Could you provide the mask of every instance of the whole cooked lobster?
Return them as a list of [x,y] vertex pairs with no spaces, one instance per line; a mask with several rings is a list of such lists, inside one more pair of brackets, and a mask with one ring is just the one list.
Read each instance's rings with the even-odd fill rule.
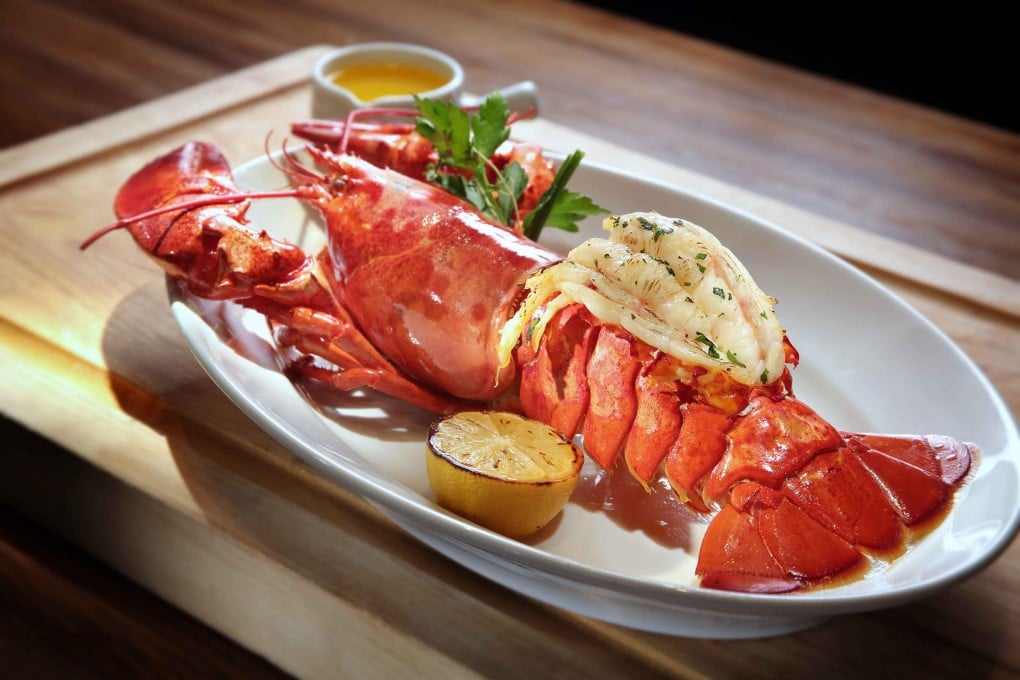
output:
[[[590,239],[564,257],[483,216],[468,203],[422,180],[432,149],[407,126],[345,130],[337,123],[302,123],[296,131],[316,141],[307,148],[317,168],[306,167],[285,153],[282,168],[293,178],[294,189],[258,194],[239,192],[223,154],[207,143],[191,142],[148,164],[127,181],[114,200],[118,222],[88,238],[83,247],[114,228],[128,227],[141,248],[197,296],[235,301],[268,317],[277,342],[304,355],[289,368],[293,376],[318,379],[341,390],[369,387],[439,413],[483,405],[524,412],[570,436],[581,434],[586,452],[607,471],[624,465],[647,487],[664,474],[680,500],[702,513],[715,513],[703,538],[696,571],[705,587],[775,594],[825,582],[865,564],[869,556],[893,559],[913,529],[939,520],[966,479],[977,450],[950,437],[858,434],[839,431],[793,395],[790,369],[799,361],[767,298],[740,262],[711,233],[687,221],[644,212],[606,218],[609,239]],[[317,256],[247,228],[245,213],[251,199],[292,195],[318,208],[325,223],[327,245]],[[508,146],[499,153],[526,160],[530,196],[542,194],[554,171],[538,148]],[[522,198],[522,212],[535,205]]]

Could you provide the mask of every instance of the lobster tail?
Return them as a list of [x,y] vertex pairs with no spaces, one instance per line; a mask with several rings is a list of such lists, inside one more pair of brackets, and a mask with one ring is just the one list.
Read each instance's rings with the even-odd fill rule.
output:
[[599,330],[584,319],[583,308],[574,305],[558,316],[549,338],[540,344],[536,352],[532,352],[530,343],[526,342],[520,346],[518,354],[521,371],[519,395],[522,409],[529,417],[549,424],[565,436],[570,437],[577,431],[589,405],[590,391],[588,384],[588,364]]
[[635,382],[636,403],[634,420],[623,447],[624,460],[631,474],[647,489],[656,476],[661,465],[676,445],[682,420],[680,404],[683,390],[669,374],[667,357],[658,356],[643,365]]
[[679,498],[699,513],[722,508],[707,527],[696,570],[706,587],[754,592],[785,592],[852,573],[875,559],[889,558],[902,551],[906,542],[948,507],[955,489],[968,474],[974,453],[969,445],[949,437],[909,437],[840,432],[808,406],[790,395],[781,380],[768,387],[731,387],[724,404],[738,403],[734,413],[705,402],[698,390],[697,371],[686,373],[676,361],[616,328],[602,324],[580,305],[570,304],[553,316],[536,348],[526,340],[516,351],[521,365],[521,405],[527,416],[549,423],[568,436],[582,433],[587,453],[604,469],[613,469],[622,455],[631,474],[653,493],[654,481],[663,473]]
[[[746,415],[741,415],[726,433],[724,446],[717,449],[720,461],[708,476],[704,491],[715,499],[728,490],[728,504],[706,531],[696,570],[707,587],[761,591],[787,590],[838,576],[865,562],[865,556],[880,559],[893,556],[903,549],[905,542],[948,508],[955,490],[970,469],[974,453],[968,444],[948,437],[901,437],[836,433],[827,422],[800,402],[789,396],[778,401],[758,398]],[[743,557],[748,550],[758,557],[752,561]]]

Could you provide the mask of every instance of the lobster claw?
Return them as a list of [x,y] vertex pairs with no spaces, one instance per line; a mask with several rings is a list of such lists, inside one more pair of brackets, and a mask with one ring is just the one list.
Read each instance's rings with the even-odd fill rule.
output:
[[[181,203],[198,196],[234,195],[238,193],[228,161],[217,147],[204,142],[188,142],[172,152],[153,160],[129,178],[116,195],[113,207],[118,218],[124,219],[175,203]],[[162,215],[136,221],[130,225],[130,231],[141,248],[153,254],[186,253],[198,254],[203,247],[200,239],[202,219],[189,213],[183,222],[179,219],[173,221],[173,226],[168,229],[166,216]],[[236,221],[241,221],[247,206],[247,201],[230,206],[218,205],[214,216],[221,218],[228,216]]]
[[[169,201],[186,195],[216,193],[236,193],[229,163],[218,147],[208,143],[197,141],[190,141],[171,152],[155,159],[139,170],[123,185],[115,198],[114,207],[118,217],[133,215],[165,204]],[[216,187],[210,192],[210,186]]]

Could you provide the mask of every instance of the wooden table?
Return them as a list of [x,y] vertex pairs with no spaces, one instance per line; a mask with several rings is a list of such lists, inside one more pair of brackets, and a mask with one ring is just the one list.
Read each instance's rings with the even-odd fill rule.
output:
[[[14,512],[5,526],[5,581],[23,624],[5,623],[0,632],[35,646],[0,649],[0,656],[47,670],[93,668],[106,675],[125,668],[263,676],[280,669],[298,675],[411,673],[462,676],[552,670],[574,675],[786,676],[821,667],[847,677],[936,670],[949,678],[1020,672],[1020,556],[1015,545],[980,575],[929,599],[891,610],[841,618],[804,633],[769,640],[717,643],[641,633],[558,612],[492,585],[420,546],[362,502],[322,479],[252,427],[201,373],[165,311],[161,280],[126,243],[104,242],[85,258],[74,249],[82,234],[108,221],[116,180],[179,140],[199,135],[221,144],[236,159],[259,154],[265,129],[304,114],[308,93],[305,75],[319,48],[295,52],[300,37],[334,43],[387,38],[427,43],[437,20],[451,37],[442,46],[465,61],[470,85],[479,91],[524,78],[534,79],[543,93],[542,119],[520,133],[559,148],[585,147],[590,156],[678,183],[739,205],[818,241],[887,283],[950,334],[985,370],[1014,413],[1020,412],[1020,247],[1016,136],[779,67],[676,35],[569,4],[450,5],[436,14],[400,6],[403,22],[382,29],[371,18],[398,15],[382,1],[371,8],[307,4],[344,31],[330,35],[301,17],[301,2],[274,19],[275,42],[261,42],[267,10],[257,20],[227,7],[215,21],[236,28],[223,34],[196,22],[194,48],[212,52],[211,43],[250,49],[214,68],[195,56],[173,71],[196,82],[282,54],[277,60],[7,149],[0,155],[3,261],[0,290],[5,450],[0,498]],[[95,16],[56,3],[12,16],[40,35],[75,24],[83,41],[108,41],[92,66],[101,73],[113,68],[117,47],[132,43]],[[219,632],[160,607],[98,566],[32,534],[42,525]],[[129,17],[138,31],[198,14],[186,4]],[[465,36],[480,26],[507,26],[507,36],[480,47]],[[27,105],[58,112],[43,88],[25,85]],[[180,55],[165,45],[159,58],[133,61],[139,72],[159,73],[158,63]],[[55,57],[63,51],[19,37],[13,48]],[[59,625],[57,635],[24,632],[33,620]],[[169,79],[136,102],[186,83]]]

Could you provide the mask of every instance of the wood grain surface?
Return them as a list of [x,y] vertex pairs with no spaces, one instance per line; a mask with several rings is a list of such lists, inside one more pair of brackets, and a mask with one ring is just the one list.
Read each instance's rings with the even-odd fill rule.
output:
[[[338,44],[374,40],[408,41],[441,47],[463,61],[469,88],[481,92],[523,79],[535,80],[542,95],[542,115],[586,133],[848,223],[1018,279],[1020,274],[1020,136],[743,55],[681,34],[573,3],[535,1],[411,3],[401,1],[304,0],[211,5],[204,0],[157,2],[146,0],[6,0],[0,10],[0,54],[4,91],[2,145],[80,123],[311,44]],[[1007,66],[991,64],[1003,72],[986,74],[990,82],[1004,82]]]
[[[371,587],[375,559],[393,561],[380,583],[401,583],[400,572],[414,573],[428,602],[454,601],[448,612],[488,618],[484,631],[514,636],[565,676],[660,674],[686,677],[797,676],[824,665],[845,678],[936,671],[949,677],[1017,676],[1018,562],[1015,548],[980,576],[937,597],[891,611],[839,619],[813,631],[780,639],[721,644],[634,633],[550,613],[466,574],[391,528],[374,537],[342,514],[373,511],[314,477],[270,441],[235,441],[206,415],[227,413],[242,429],[244,420],[202,376],[167,318],[144,329],[134,352],[112,354],[87,339],[113,343],[119,331],[139,333],[132,320],[161,301],[162,289],[148,270],[129,271],[129,280],[105,281],[101,272],[81,273],[87,280],[57,286],[65,300],[29,291],[25,303],[3,290],[5,377],[33,391],[4,409],[4,451],[12,472],[6,491],[78,544],[140,561],[136,571],[166,580],[157,563],[96,538],[117,506],[147,513],[122,528],[125,541],[154,525],[166,524],[185,548],[217,545],[254,574],[266,574],[265,553],[286,566],[279,581],[325,603],[311,614],[322,632],[352,634],[360,650],[337,674],[407,670],[424,661],[434,674],[498,676],[514,648],[494,657],[458,635],[464,624],[453,619],[423,620],[406,604],[412,593]],[[63,129],[75,144],[89,144],[76,125],[313,43],[393,39],[429,43],[452,52],[465,63],[471,88],[480,91],[528,77],[543,91],[542,115],[570,128],[748,190],[771,200],[995,272],[1007,280],[1020,278],[1017,136],[753,59],[676,34],[568,3],[444,4],[426,10],[399,3],[255,3],[242,9],[201,3],[10,2],[1,7],[4,143],[11,144]],[[128,669],[161,669],[166,675],[271,677],[279,672],[261,659],[69,552],[8,510],[2,572],[5,610],[19,615],[0,632],[14,631],[14,672],[43,676],[65,669],[106,677]],[[37,222],[99,224],[107,219],[109,186],[74,171],[99,162],[106,173],[127,175],[147,147],[143,139],[10,186],[19,198],[3,240],[23,270],[4,281],[34,288],[52,275],[10,231]],[[953,336],[991,376],[1015,414],[1020,408],[1017,320],[874,270]],[[76,420],[112,417],[95,402],[104,385],[112,404],[141,425],[137,440],[105,439],[98,430],[83,444]],[[339,545],[368,556],[362,561],[339,550],[280,543],[279,534],[251,530],[257,522],[310,521]],[[200,128],[223,140],[236,139],[226,125],[260,130],[263,117],[210,116],[158,135],[160,145]],[[72,376],[81,391],[70,403],[83,411],[52,409],[39,389],[39,375]],[[46,469],[58,471],[82,506],[43,508]],[[245,545],[224,547],[218,533],[240,521],[236,509],[253,500],[258,511],[243,521]],[[87,651],[91,632],[130,641],[122,648]],[[201,397],[182,414],[166,411],[183,392]],[[141,110],[158,127],[175,115],[172,107]],[[290,672],[326,675],[328,655]],[[155,368],[145,347],[156,343],[173,351]],[[172,452],[149,460],[133,459],[134,446]],[[113,316],[83,291],[120,302]],[[194,614],[223,623],[213,596],[208,609]],[[494,26],[505,29],[483,44],[471,37]],[[266,648],[267,638],[255,636],[239,641],[252,649]],[[116,437],[136,427],[111,418]],[[48,205],[54,193],[79,211]],[[298,482],[273,482],[280,470],[294,475]],[[939,623],[947,620],[967,623],[952,632]],[[110,382],[104,367],[132,382]],[[396,654],[391,665],[371,665],[386,654]],[[240,445],[261,455],[230,455]],[[63,512],[80,517],[69,530]],[[61,231],[60,251],[74,246]],[[294,615],[281,600],[278,616]],[[351,571],[338,582],[336,565]],[[264,105],[276,115],[271,91]],[[52,389],[71,390],[63,379]]]

